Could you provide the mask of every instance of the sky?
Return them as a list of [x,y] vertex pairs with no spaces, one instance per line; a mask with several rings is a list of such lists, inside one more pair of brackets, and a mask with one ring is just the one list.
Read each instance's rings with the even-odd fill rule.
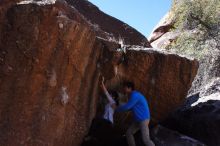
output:
[[146,37],[148,37],[149,36],[153,29],[160,20],[169,10],[170,9],[172,0],[88,0],[97,6],[99,7],[99,9],[108,14],[128,24],[133,27],[140,32]]

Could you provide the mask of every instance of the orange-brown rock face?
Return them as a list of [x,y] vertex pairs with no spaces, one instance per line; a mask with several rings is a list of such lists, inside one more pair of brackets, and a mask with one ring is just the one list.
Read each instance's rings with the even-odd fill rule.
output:
[[[41,5],[40,0],[33,4],[22,4],[16,5],[8,3],[6,8],[0,1],[0,73],[0,145],[5,146],[41,145],[56,146],[79,146],[88,129],[89,124],[96,113],[96,109],[99,98],[99,75],[102,74],[108,79],[108,84],[112,87],[118,86],[119,83],[125,79],[134,81],[138,89],[144,93],[148,99],[150,104],[153,118],[156,121],[163,119],[172,109],[176,107],[183,101],[188,89],[190,86],[197,69],[197,63],[193,61],[173,55],[167,55],[153,51],[128,51],[125,56],[115,52],[114,49],[120,46],[116,43],[110,42],[97,37],[98,33],[75,8],[71,7],[66,3],[61,1],[54,4],[47,5]],[[149,43],[145,39],[145,45]]]
[[128,50],[124,58],[124,62],[118,66],[117,72],[120,77],[124,80],[129,80],[134,82],[136,86],[136,89],[140,91],[145,95],[149,102],[152,115],[153,122],[158,122],[165,119],[169,113],[182,104],[185,99],[187,92],[191,86],[191,84],[197,72],[198,66],[198,62],[194,60],[190,60],[186,58],[180,57],[174,54],[166,54],[152,50],[138,51],[132,50]]
[[95,43],[95,36],[85,21],[75,12],[68,7],[59,3],[55,5],[41,6],[29,4],[30,5],[17,5],[7,10],[3,24],[1,24],[0,45],[0,112],[0,145],[8,146],[31,145],[79,145],[88,125],[88,122],[94,114],[91,109],[95,109],[96,92],[97,84],[96,62],[100,51],[93,47]]

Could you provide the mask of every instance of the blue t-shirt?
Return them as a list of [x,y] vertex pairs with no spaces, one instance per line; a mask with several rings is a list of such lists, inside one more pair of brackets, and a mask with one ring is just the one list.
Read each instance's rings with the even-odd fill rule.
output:
[[131,95],[130,93],[130,98],[128,102],[124,105],[121,106],[116,109],[116,112],[121,112],[131,110],[133,114],[135,122],[136,121],[143,121],[147,119],[150,119],[150,115],[149,108],[146,98],[141,93],[137,91],[132,91]]

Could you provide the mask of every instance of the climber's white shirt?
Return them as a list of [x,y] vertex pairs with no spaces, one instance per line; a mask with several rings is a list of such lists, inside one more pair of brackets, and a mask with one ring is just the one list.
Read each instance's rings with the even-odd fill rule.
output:
[[111,95],[107,92],[105,92],[106,97],[107,96],[109,102],[110,103],[106,104],[104,113],[103,118],[109,121],[113,124],[113,120],[114,110],[112,107],[113,104],[115,104],[115,102]]

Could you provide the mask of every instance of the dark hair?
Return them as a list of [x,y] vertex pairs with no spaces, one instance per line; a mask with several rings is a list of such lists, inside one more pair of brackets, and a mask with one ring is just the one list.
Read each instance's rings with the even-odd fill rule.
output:
[[133,91],[135,88],[135,86],[133,82],[129,81],[126,81],[123,83],[123,87],[127,87],[132,89]]
[[116,103],[117,107],[119,104],[119,96],[117,91],[113,90],[109,91],[109,93],[113,98],[114,96],[114,99]]

